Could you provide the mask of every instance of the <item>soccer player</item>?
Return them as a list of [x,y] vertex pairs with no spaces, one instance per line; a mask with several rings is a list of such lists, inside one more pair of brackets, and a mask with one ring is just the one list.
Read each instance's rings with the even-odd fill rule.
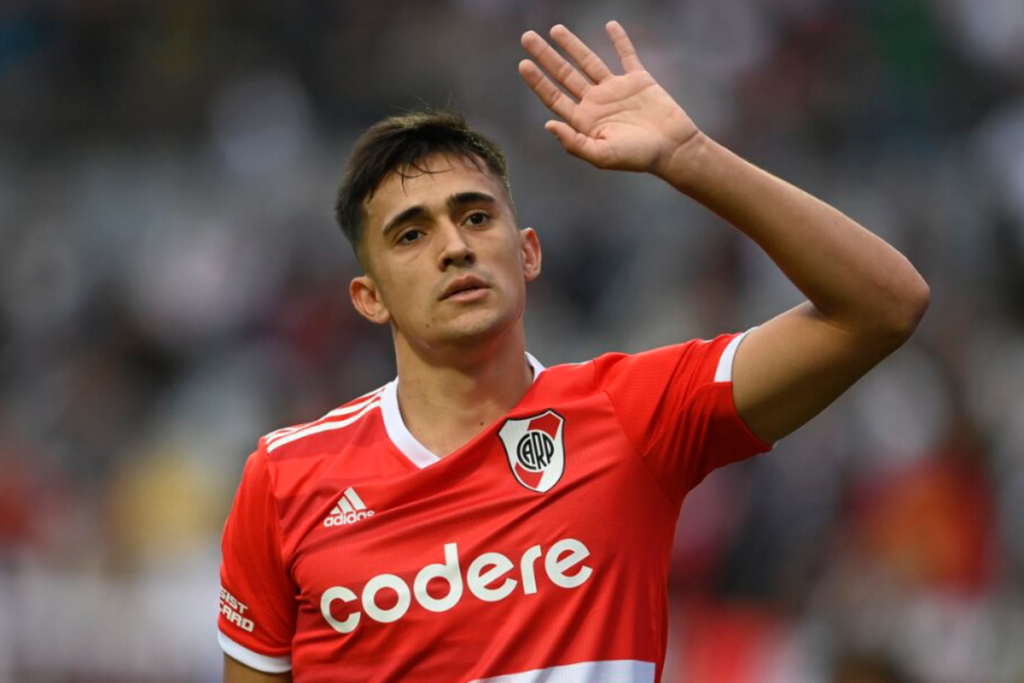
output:
[[366,272],[350,282],[351,301],[364,318],[392,329],[398,378],[312,421],[265,435],[249,459],[224,533],[219,639],[226,653],[226,681],[355,681],[649,683],[659,680],[666,649],[668,560],[676,519],[686,493],[715,468],[762,452],[813,417],[909,337],[928,306],[929,287],[901,254],[840,212],[737,157],[707,137],[643,67],[623,27],[612,21],[606,27],[625,71],[618,75],[561,24],[550,32],[572,63],[531,30],[521,40],[531,58],[518,65],[526,84],[559,119],[545,124],[568,152],[600,168],[650,173],[715,212],[757,243],[809,300],[745,333],[723,335],[634,354],[610,353],[588,362],[546,367],[526,352],[523,318],[526,284],[541,275],[541,246],[533,229],[518,229],[502,152],[454,116],[428,113],[393,117],[374,125],[357,142],[338,196],[337,215]]

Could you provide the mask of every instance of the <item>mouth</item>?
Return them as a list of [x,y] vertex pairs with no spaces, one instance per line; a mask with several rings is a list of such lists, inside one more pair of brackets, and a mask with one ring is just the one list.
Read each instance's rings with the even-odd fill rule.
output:
[[441,300],[457,300],[462,301],[473,300],[484,295],[489,288],[487,284],[479,278],[472,276],[465,276],[457,279],[448,285],[441,296]]
[[468,302],[478,300],[486,296],[488,289],[486,288],[472,288],[460,291],[448,296],[443,300],[448,301]]

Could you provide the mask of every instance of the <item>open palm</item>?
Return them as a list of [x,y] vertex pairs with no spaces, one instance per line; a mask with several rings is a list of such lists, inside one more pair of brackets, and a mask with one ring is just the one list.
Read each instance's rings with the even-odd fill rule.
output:
[[685,112],[643,67],[627,34],[618,22],[607,23],[606,29],[621,60],[625,73],[616,76],[594,52],[561,24],[551,28],[551,37],[574,60],[575,66],[567,61],[537,33],[528,30],[522,37],[522,46],[536,62],[524,58],[519,65],[519,72],[528,85],[547,107],[564,120],[547,122],[544,127],[554,134],[567,151],[599,168],[661,173],[674,153],[698,135],[699,131]]

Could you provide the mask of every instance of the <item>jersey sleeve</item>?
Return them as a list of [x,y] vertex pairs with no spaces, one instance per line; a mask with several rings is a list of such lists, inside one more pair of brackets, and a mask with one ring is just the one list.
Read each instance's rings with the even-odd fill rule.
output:
[[267,673],[282,673],[291,670],[291,644],[295,626],[298,592],[286,569],[282,551],[281,535],[268,460],[261,441],[260,448],[249,457],[231,510],[224,529],[222,548],[219,630],[218,639],[226,654],[249,667]]
[[713,469],[770,450],[772,446],[759,439],[746,425],[736,411],[732,389],[732,363],[735,352],[746,333],[722,335],[710,341],[696,340],[636,354],[608,354],[594,360],[597,381],[607,394],[628,438],[669,497],[677,503]]

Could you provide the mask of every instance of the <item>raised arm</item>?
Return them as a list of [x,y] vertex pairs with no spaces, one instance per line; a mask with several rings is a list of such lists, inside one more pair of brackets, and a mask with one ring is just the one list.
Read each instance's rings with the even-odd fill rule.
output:
[[616,22],[608,22],[607,30],[625,70],[618,76],[563,25],[552,28],[551,37],[576,62],[573,66],[532,30],[523,35],[522,44],[533,59],[520,62],[519,73],[547,107],[562,119],[544,124],[568,152],[600,168],[653,173],[714,212],[755,241],[809,300],[761,325],[744,339],[734,358],[733,389],[737,410],[751,430],[770,443],[792,432],[831,403],[864,374],[909,338],[929,304],[929,286],[902,254],[839,211],[736,156],[706,136],[643,67],[625,30]]

